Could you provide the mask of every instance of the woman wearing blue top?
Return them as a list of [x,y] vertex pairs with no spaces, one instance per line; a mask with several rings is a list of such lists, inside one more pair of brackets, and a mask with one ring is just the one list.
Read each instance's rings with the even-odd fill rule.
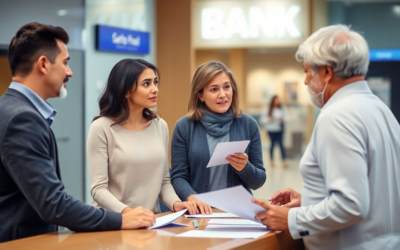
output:
[[268,111],[266,115],[262,119],[266,125],[266,129],[271,141],[270,152],[270,157],[271,167],[274,167],[273,154],[275,145],[278,144],[280,149],[284,168],[288,168],[288,163],[286,160],[286,154],[285,149],[283,143],[284,127],[284,123],[287,118],[286,110],[284,108],[281,104],[277,95],[274,95],[271,100],[270,106]]
[[[201,65],[196,71],[191,84],[191,94],[188,107],[188,114],[177,122],[173,135],[171,148],[172,166],[171,178],[175,191],[181,199],[195,202],[199,211],[203,214],[208,214],[212,212],[210,206],[196,199],[193,194],[208,192],[239,185],[243,185],[247,190],[260,188],[265,183],[266,175],[263,165],[261,142],[258,125],[254,119],[247,115],[242,113],[239,107],[239,101],[236,82],[232,74],[226,66],[219,62],[209,62]],[[227,156],[229,164],[208,168],[205,168],[217,144],[221,142],[238,141],[251,140],[245,152]]]

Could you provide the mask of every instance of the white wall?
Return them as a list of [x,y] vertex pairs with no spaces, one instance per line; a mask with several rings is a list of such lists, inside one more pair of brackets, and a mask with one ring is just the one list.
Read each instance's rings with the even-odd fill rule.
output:
[[[299,104],[306,105],[308,104],[308,97],[304,83],[304,79],[305,75],[301,66],[301,64],[296,61],[294,56],[295,50],[284,53],[267,53],[263,54],[259,53],[248,53],[246,59],[246,70],[247,74],[246,81],[247,106],[251,109],[252,106],[255,110],[260,105],[264,105],[265,101],[269,102],[270,96],[277,94],[283,101],[285,82],[296,82],[298,89],[298,98]],[[264,90],[269,90],[264,96],[266,96],[268,100],[264,100],[262,94]]]
[[[155,5],[155,0],[86,0],[86,10],[85,35],[86,39],[85,58],[86,85],[85,90],[85,138],[87,138],[88,132],[93,118],[99,114],[98,103],[102,88],[106,82],[109,74],[113,66],[122,59],[129,58],[141,58],[155,64]],[[130,29],[139,30],[150,32],[150,54],[145,56],[133,54],[129,54],[105,52],[95,51],[95,24],[101,24]],[[88,174],[86,174],[86,202],[91,204],[90,185]]]
[[[64,28],[69,35],[70,39],[68,46],[69,49],[76,49],[81,50],[83,46],[82,43],[82,33],[84,22],[84,17],[83,0],[70,0],[66,1],[58,0],[0,0],[0,44],[8,46],[12,38],[20,27],[29,22],[38,22],[55,26],[60,26]],[[67,14],[64,16],[58,16],[57,13],[60,10],[66,10]]]
[[291,134],[295,132],[302,132],[307,139],[307,127],[310,125],[307,120],[308,115],[307,110],[309,106],[308,96],[304,82],[305,75],[300,63],[295,60],[294,55],[295,49],[287,49],[283,51],[276,49],[274,51],[259,53],[263,51],[254,51],[250,50],[245,59],[246,73],[246,96],[248,113],[254,116],[262,116],[266,115],[266,110],[270,103],[272,96],[278,95],[280,101],[286,104],[285,95],[285,82],[297,84],[297,106],[288,107],[289,118],[285,123],[285,134],[284,138],[286,147],[291,147],[293,143]]
[[357,31],[361,32],[367,41],[370,48],[375,49],[392,49],[400,47],[400,34],[399,30],[400,22],[400,14],[397,9],[400,5],[400,1],[387,2],[383,2],[374,1],[376,2],[347,4],[336,2],[329,2],[329,24],[335,24],[340,23],[349,25]]
[[[0,0],[0,47],[7,49],[10,41],[20,27],[30,22],[38,22],[55,26],[60,26],[64,28],[69,35],[70,41],[67,46],[71,57],[70,64],[74,74],[68,83],[68,97],[62,100],[57,98],[48,100],[49,102],[58,112],[52,127],[58,144],[60,166],[62,179],[67,193],[80,200],[83,200],[84,192],[84,186],[83,181],[84,177],[83,144],[83,92],[84,76],[83,67],[83,50],[82,32],[84,28],[84,0],[71,0],[67,1],[59,0]],[[2,64],[7,70],[0,68],[0,75],[5,74],[9,67]],[[57,15],[59,10],[65,10],[67,15],[61,16]]]

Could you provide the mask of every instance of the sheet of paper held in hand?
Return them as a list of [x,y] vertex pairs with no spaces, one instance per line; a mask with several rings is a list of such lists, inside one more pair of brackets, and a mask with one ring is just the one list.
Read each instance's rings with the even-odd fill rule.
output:
[[186,225],[175,223],[172,222],[174,221],[181,217],[187,210],[187,209],[174,213],[170,214],[160,217],[156,218],[156,222],[152,225],[154,226],[147,228],[150,229],[155,229],[166,226],[170,224],[173,224],[177,226],[184,226]]
[[224,142],[218,143],[208,164],[206,168],[225,164],[229,163],[226,159],[229,155],[233,155],[236,153],[244,153],[250,141],[248,140],[244,140],[246,141],[242,141]]
[[255,220],[254,218],[256,214],[266,210],[250,201],[253,197],[242,185],[225,189],[199,194],[193,195],[199,200],[206,203],[211,206],[215,207],[224,211],[230,213],[234,214],[243,218],[261,223],[261,220]]

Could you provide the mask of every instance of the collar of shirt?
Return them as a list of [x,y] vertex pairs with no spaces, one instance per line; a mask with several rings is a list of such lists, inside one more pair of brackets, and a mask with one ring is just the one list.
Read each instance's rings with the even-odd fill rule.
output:
[[42,116],[45,118],[49,125],[51,125],[54,120],[55,116],[57,112],[56,111],[49,103],[45,101],[33,91],[24,85],[20,83],[16,82],[12,82],[9,87],[11,89],[15,90],[19,92],[29,99]]
[[344,86],[335,92],[324,106],[322,107],[321,112],[322,112],[334,103],[339,100],[343,97],[351,94],[362,93],[369,93],[371,94],[372,92],[369,87],[367,81],[363,80],[364,81],[358,81],[350,83]]

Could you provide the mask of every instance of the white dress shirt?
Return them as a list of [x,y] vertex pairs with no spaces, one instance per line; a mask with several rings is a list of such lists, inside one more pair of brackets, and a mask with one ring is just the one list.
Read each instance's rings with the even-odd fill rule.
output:
[[294,240],[302,237],[307,249],[371,249],[375,250],[400,249],[400,125],[388,107],[371,92],[366,81],[358,81],[340,88],[323,107],[316,123],[311,140],[300,163],[300,169],[304,183],[301,203],[301,207],[290,209],[288,217],[289,230]]

